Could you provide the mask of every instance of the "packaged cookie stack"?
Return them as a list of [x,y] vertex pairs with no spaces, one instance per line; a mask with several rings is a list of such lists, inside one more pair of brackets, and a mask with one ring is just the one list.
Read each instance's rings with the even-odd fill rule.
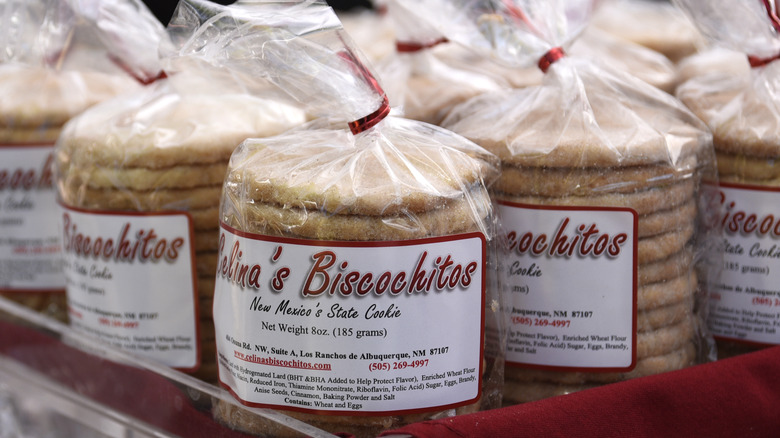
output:
[[734,4],[725,1],[703,2],[686,0],[678,2],[715,46],[725,47],[732,58],[735,52],[742,52],[743,63],[749,62],[751,70],[713,69],[707,74],[693,76],[678,88],[677,95],[712,129],[720,183],[717,201],[723,208],[718,222],[723,231],[723,241],[714,251],[724,259],[721,280],[709,290],[710,328],[718,343],[718,353],[721,358],[780,344],[780,313],[780,252],[777,245],[780,234],[780,163],[780,106],[778,82],[780,78],[780,42],[777,12],[769,3],[749,2]]
[[110,20],[99,14],[106,11],[123,11],[126,19],[143,23],[143,10],[129,10],[131,1],[105,1],[88,11],[75,7],[69,2],[32,0],[24,2],[3,2],[0,9],[0,295],[61,320],[66,320],[65,280],[61,268],[60,234],[57,222],[54,180],[51,167],[54,144],[65,122],[94,104],[119,94],[137,89],[140,85],[115,63],[120,57],[111,57],[108,52],[114,46],[124,44],[133,34],[132,28],[108,42],[100,39],[111,32],[104,28]]
[[[214,308],[220,383],[244,405],[275,409],[326,431],[371,438],[387,428],[431,418],[451,416],[499,406],[502,365],[499,303],[493,274],[494,214],[486,186],[497,176],[496,157],[465,139],[435,126],[392,116],[383,90],[347,37],[333,11],[322,2],[304,2],[277,7],[274,2],[255,2],[212,8],[195,22],[193,15],[175,14],[171,26],[214,37],[207,45],[182,49],[182,56],[197,53],[216,67],[240,66],[248,77],[267,78],[323,118],[277,136],[246,140],[233,154],[224,186]],[[264,436],[289,436],[258,416],[221,402],[214,411],[217,419],[240,430]],[[190,0],[180,3],[179,12],[198,3]]]
[[702,284],[708,277],[707,266],[697,267],[701,246],[713,242],[713,232],[701,223],[712,216],[704,208],[704,182],[715,178],[710,133],[678,100],[640,80],[589,61],[566,55],[566,47],[587,22],[588,3],[554,2],[499,2],[452,10],[437,0],[428,0],[416,9],[421,16],[437,17],[447,38],[478,48],[488,47],[493,55],[523,68],[530,60],[546,73],[541,86],[480,96],[455,107],[442,124],[500,156],[503,173],[493,188],[505,245],[500,273],[508,326],[504,404],[530,401],[609,383],[674,370],[714,358],[711,337],[707,332],[701,311]]
[[276,134],[307,120],[304,111],[295,105],[284,103],[261,92],[251,96],[237,77],[226,71],[199,70],[197,63],[179,58],[177,63],[168,62],[167,75],[134,94],[120,96],[87,110],[67,124],[56,145],[55,158],[58,194],[63,208],[59,215],[63,237],[68,300],[72,326],[120,347],[190,373],[209,382],[216,382],[216,353],[211,306],[217,262],[220,195],[229,157],[238,144],[248,137]]

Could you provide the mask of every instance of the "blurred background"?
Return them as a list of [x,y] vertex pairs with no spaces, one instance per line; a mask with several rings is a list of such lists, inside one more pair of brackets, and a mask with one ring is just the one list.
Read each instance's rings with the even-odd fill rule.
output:
[[[166,26],[178,2],[177,0],[142,0],[163,24]],[[370,0],[331,0],[326,2],[335,9],[342,10],[346,10],[354,8],[371,8],[372,4]],[[222,4],[230,4],[235,2],[235,0],[211,0],[215,3]]]

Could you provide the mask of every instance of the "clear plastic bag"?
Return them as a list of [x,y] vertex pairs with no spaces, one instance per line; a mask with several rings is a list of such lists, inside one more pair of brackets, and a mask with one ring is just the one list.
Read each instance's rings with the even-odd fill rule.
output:
[[61,266],[54,183],[50,167],[54,144],[65,122],[91,106],[121,93],[136,90],[141,86],[133,77],[141,78],[145,73],[124,71],[123,59],[141,57],[151,48],[146,44],[163,30],[140,1],[76,1],[16,0],[0,3],[0,147],[0,276],[0,291],[7,297],[61,320],[67,320],[65,284]]
[[[154,63],[167,66],[158,79],[135,93],[121,95],[89,109],[67,122],[55,149],[56,182],[62,210],[59,214],[64,238],[65,269],[72,326],[110,342],[116,346],[189,373],[211,383],[217,382],[216,355],[212,306],[217,255],[220,195],[232,151],[246,138],[279,133],[308,120],[304,110],[292,103],[279,100],[268,83],[252,83],[228,70],[209,69],[195,58],[177,57],[177,62],[157,57]],[[176,44],[188,44],[188,40],[169,40],[163,33],[160,45],[164,53],[172,53]],[[140,66],[128,59],[127,69],[144,72],[147,60],[139,58]]]
[[716,180],[710,134],[706,127],[675,98],[636,78],[585,59],[565,55],[568,46],[586,24],[592,5],[588,2],[538,1],[479,4],[466,2],[455,12],[435,1],[425,1],[418,14],[436,21],[444,35],[517,67],[537,64],[546,73],[541,85],[509,92],[484,94],[455,107],[442,124],[500,156],[503,171],[491,194],[497,200],[503,248],[500,278],[508,324],[507,367],[505,371],[504,404],[530,401],[627,379],[678,369],[715,358],[712,339],[705,325],[702,304],[708,280],[716,273],[717,262],[705,257],[705,249],[717,242],[707,201],[708,185]]
[[583,32],[582,36],[575,41],[570,51],[572,55],[591,59],[627,73],[640,79],[668,93],[672,93],[677,83],[677,68],[668,58],[659,52],[620,38],[600,30],[594,26],[590,26]]
[[395,51],[378,62],[377,71],[383,81],[391,106],[400,108],[404,117],[434,124],[439,124],[453,106],[475,96],[486,92],[509,88],[511,84],[494,69],[484,68],[491,64],[460,45],[448,43],[438,32],[415,20],[414,15],[405,10],[403,4],[390,1],[387,4],[388,15],[395,28]]
[[743,53],[722,47],[716,46],[711,46],[681,60],[677,66],[677,85],[684,83],[698,76],[709,75],[748,76],[750,73],[750,65],[748,59]]
[[[497,174],[496,157],[456,134],[425,123],[391,116],[383,90],[347,37],[333,11],[322,2],[294,2],[280,6],[273,2],[256,2],[206,10],[192,0],[180,3],[171,25],[211,37],[199,45],[183,46],[180,54],[197,54],[214,68],[235,68],[248,77],[271,81],[322,118],[277,136],[246,140],[233,154],[223,191],[214,313],[221,384],[245,405],[277,409],[324,430],[370,437],[398,425],[499,406],[503,366],[501,322],[494,269],[495,230],[493,207],[487,189]],[[261,435],[269,433],[264,419],[234,412],[229,406],[216,406],[216,418],[240,430]]]
[[338,17],[346,31],[350,36],[362,53],[366,55],[371,62],[375,63],[394,52],[395,48],[395,33],[394,28],[387,14],[387,7],[381,2],[373,2],[373,9],[352,9],[345,11],[337,11]]
[[706,41],[690,20],[669,2],[650,0],[601,0],[592,20],[593,26],[623,39],[639,44],[663,54],[673,62],[677,62],[685,57],[693,54],[706,45]]
[[780,53],[780,39],[777,34],[780,24],[775,10],[769,3],[753,2],[735,3],[686,1],[676,2],[716,47],[731,59],[739,52],[743,59],[734,61],[726,68],[713,68],[706,74],[694,75],[678,87],[677,96],[712,129],[720,183],[718,201],[724,207],[720,222],[724,235],[723,243],[716,251],[724,257],[724,269],[721,281],[710,292],[710,327],[718,342],[719,358],[727,357],[780,343],[775,327],[780,323],[773,309],[780,301],[777,272],[779,256],[775,244],[780,233],[780,225],[775,224],[780,200],[780,141],[780,102],[777,97],[780,92],[780,63],[776,62]]

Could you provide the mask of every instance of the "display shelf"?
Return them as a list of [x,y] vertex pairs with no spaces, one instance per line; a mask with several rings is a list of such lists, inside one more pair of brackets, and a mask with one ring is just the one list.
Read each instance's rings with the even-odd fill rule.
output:
[[132,355],[78,332],[59,322],[33,312],[10,301],[0,298],[0,430],[6,436],[60,437],[65,436],[94,437],[247,437],[213,420],[211,410],[216,402],[223,402],[237,406],[242,410],[262,417],[276,427],[289,431],[293,435],[330,438],[335,436],[272,410],[247,408],[239,404],[224,390],[152,361]]

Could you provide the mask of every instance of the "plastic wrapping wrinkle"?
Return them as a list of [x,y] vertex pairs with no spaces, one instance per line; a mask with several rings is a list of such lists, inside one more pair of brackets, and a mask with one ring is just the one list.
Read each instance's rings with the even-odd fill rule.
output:
[[[179,5],[168,26],[178,46],[168,58],[171,70],[175,71],[180,58],[195,55],[204,62],[216,67],[226,66],[254,77],[265,78],[285,91],[289,97],[305,105],[312,114],[343,118],[347,122],[358,120],[380,108],[384,95],[378,92],[372,78],[356,73],[355,66],[362,74],[363,56],[350,45],[344,45],[345,36],[336,16],[323,13],[327,7],[324,3],[306,2],[276,7],[261,2],[253,6],[250,2],[229,13],[219,5],[193,0]],[[178,41],[188,38],[193,26],[204,25],[193,38],[183,43]],[[191,12],[195,7],[207,12],[200,17]],[[340,56],[332,56],[336,51],[340,51]],[[199,21],[208,16],[209,21]]]

